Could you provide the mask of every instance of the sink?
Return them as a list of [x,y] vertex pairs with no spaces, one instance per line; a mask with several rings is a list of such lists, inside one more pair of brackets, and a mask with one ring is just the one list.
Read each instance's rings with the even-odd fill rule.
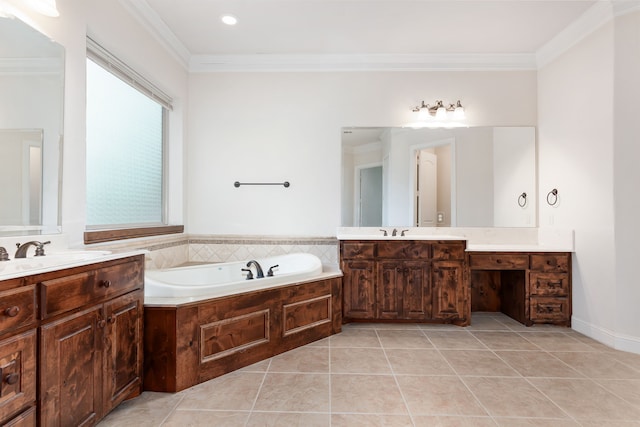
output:
[[408,234],[404,236],[399,235],[395,236],[388,235],[384,237],[381,232],[377,234],[337,234],[337,240],[465,240],[465,237],[433,234]]
[[47,253],[46,255],[37,257],[33,256],[25,258],[12,259],[8,261],[4,261],[0,262],[0,280],[5,276],[13,276],[34,271],[72,264],[90,260],[105,256],[112,253],[109,251],[62,251],[58,252]]

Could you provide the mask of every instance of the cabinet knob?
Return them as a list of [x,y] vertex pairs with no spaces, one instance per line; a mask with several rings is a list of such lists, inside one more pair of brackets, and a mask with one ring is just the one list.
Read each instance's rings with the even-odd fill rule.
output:
[[99,328],[104,328],[106,326],[106,322],[103,318],[102,320],[99,320],[97,325],[98,325]]
[[107,322],[110,324],[112,324],[116,322],[116,318],[115,316],[111,316],[107,318]]
[[109,280],[101,280],[99,284],[100,287],[109,288],[111,285],[111,281]]
[[4,379],[4,382],[10,385],[12,385],[18,382],[19,378],[19,374],[15,373],[9,373],[11,374],[7,374]]
[[13,307],[9,307],[4,310],[4,314],[9,317],[16,317],[19,313],[20,311],[20,307],[16,306],[11,306]]

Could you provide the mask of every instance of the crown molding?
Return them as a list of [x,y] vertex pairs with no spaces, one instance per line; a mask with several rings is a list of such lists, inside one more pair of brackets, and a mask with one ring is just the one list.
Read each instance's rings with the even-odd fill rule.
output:
[[184,68],[188,70],[188,66],[191,54],[185,46],[168,27],[155,11],[149,5],[146,0],[119,0],[120,4],[142,25],[146,28],[149,32],[169,53],[173,55]]
[[262,54],[256,55],[226,54],[224,55],[193,55],[189,63],[189,72],[259,72],[272,71],[276,72],[327,71],[463,71],[496,70],[536,70],[535,54],[307,54],[303,55],[293,54]]

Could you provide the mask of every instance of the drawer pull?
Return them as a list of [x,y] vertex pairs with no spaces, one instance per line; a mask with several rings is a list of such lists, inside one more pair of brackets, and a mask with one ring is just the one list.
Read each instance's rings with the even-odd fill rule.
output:
[[109,288],[111,285],[111,281],[109,280],[101,280],[99,284],[100,287]]
[[106,326],[106,322],[103,318],[102,320],[99,320],[97,326],[100,328],[104,328]]
[[20,307],[16,306],[11,306],[13,307],[9,307],[4,310],[4,314],[9,317],[16,317],[19,313],[20,311]]
[[116,318],[115,316],[111,316],[107,318],[107,322],[110,324],[114,324],[116,322]]
[[501,264],[502,262],[502,260],[500,259],[496,259],[496,264]]
[[12,385],[18,382],[19,378],[19,374],[15,373],[9,373],[11,374],[7,374],[4,379],[4,382],[10,385]]
[[542,305],[538,305],[537,308],[537,312],[539,313],[543,313],[550,314],[555,312],[553,311],[559,311],[559,305],[548,305],[544,306]]

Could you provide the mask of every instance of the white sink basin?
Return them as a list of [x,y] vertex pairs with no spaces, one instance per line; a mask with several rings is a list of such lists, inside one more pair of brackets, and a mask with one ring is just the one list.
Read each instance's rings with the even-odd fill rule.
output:
[[385,236],[381,233],[377,234],[337,234],[337,240],[465,240],[465,237],[445,235],[409,234],[403,236],[399,235],[395,236],[389,235]]

